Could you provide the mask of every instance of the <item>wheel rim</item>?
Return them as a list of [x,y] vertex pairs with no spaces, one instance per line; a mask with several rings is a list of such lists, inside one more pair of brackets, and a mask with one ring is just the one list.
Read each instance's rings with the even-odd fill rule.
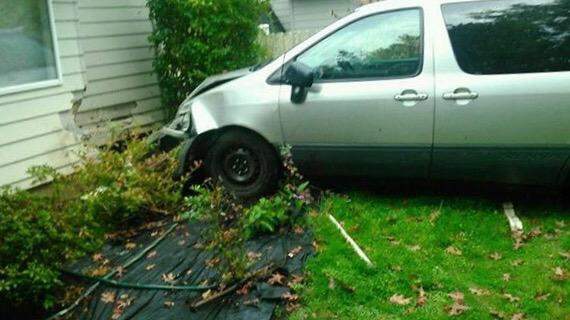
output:
[[253,152],[247,148],[242,147],[230,150],[226,154],[223,160],[223,169],[225,174],[232,182],[242,184],[247,184],[255,180],[259,173],[259,161]]

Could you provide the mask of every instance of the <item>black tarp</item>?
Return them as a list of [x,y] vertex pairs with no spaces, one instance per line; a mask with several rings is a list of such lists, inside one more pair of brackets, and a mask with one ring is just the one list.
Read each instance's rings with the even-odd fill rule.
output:
[[[281,297],[290,290],[285,286],[272,286],[267,284],[267,278],[255,280],[253,286],[246,295],[234,293],[194,310],[189,305],[201,299],[202,292],[119,289],[101,285],[76,309],[70,318],[75,319],[112,319],[118,304],[124,303],[118,319],[271,319],[277,305],[282,302]],[[214,252],[204,249],[205,225],[197,223],[185,223],[180,225],[143,258],[129,267],[120,278],[115,277],[112,279],[127,283],[150,284],[166,284],[162,275],[171,274],[175,277],[174,285],[201,285],[206,280],[211,284],[218,284],[221,276],[216,267],[208,267],[206,263],[216,256]],[[308,231],[294,233],[292,231],[277,235],[267,235],[245,243],[245,252],[253,252],[262,254],[250,267],[251,272],[273,263],[279,273],[289,277],[300,275],[306,259],[313,253],[312,234]],[[124,244],[118,245],[107,245],[102,252],[104,259],[108,259],[113,267],[121,266],[150,244],[160,233],[148,231],[136,237],[133,241],[138,247],[126,249]],[[86,273],[97,264],[91,259],[85,259],[70,267],[73,271]],[[298,254],[287,256],[292,250],[299,247],[303,248]],[[103,301],[103,295],[116,297],[113,302]],[[71,276],[68,281],[80,281]]]

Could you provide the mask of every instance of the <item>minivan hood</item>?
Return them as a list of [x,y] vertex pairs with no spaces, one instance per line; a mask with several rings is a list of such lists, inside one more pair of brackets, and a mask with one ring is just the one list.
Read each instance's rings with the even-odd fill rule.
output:
[[188,96],[187,101],[203,93],[212,89],[228,82],[247,75],[253,73],[252,68],[245,68],[225,73],[208,77]]

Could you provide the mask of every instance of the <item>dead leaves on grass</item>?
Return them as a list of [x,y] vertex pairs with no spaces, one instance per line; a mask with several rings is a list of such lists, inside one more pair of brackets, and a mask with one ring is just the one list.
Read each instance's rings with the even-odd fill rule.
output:
[[462,251],[456,247],[454,246],[450,246],[446,248],[445,252],[451,255],[456,256],[460,256],[462,255]]
[[508,293],[504,293],[500,296],[503,298],[507,300],[512,303],[516,303],[520,301],[520,298]]
[[469,288],[469,291],[473,294],[477,296],[486,296],[490,295],[490,292],[488,290],[475,287],[471,287],[473,288]]
[[497,252],[494,252],[490,254],[489,257],[492,260],[497,261],[502,259],[502,255],[501,254]]
[[447,295],[453,300],[453,304],[446,307],[446,310],[449,316],[457,316],[462,314],[466,311],[470,309],[465,303],[464,299],[464,295],[463,293],[459,291],[455,291]]
[[553,269],[553,278],[557,281],[565,281],[568,277],[568,273],[565,269],[560,267],[557,267]]
[[273,285],[282,285],[284,284],[285,276],[277,272],[272,275],[267,282],[268,284]]
[[407,305],[411,303],[411,298],[407,298],[404,296],[400,294],[394,294],[389,298],[389,302],[393,304],[402,305]]

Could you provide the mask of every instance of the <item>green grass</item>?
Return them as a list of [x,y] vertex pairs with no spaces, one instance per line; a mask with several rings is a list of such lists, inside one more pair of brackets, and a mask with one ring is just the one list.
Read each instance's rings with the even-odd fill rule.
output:
[[[493,319],[492,312],[502,312],[508,320],[517,313],[524,313],[526,319],[570,319],[569,280],[555,280],[553,268],[560,267],[568,271],[568,260],[559,254],[570,250],[570,221],[567,208],[546,204],[515,205],[527,233],[533,228],[540,227],[542,234],[525,242],[522,248],[515,250],[506,218],[503,214],[500,202],[482,198],[374,195],[367,192],[353,192],[348,197],[332,196],[323,201],[320,212],[313,214],[311,219],[321,251],[307,263],[308,282],[301,292],[303,306],[292,315],[291,319],[437,319],[449,317],[445,308],[453,303],[448,294],[455,291],[464,292],[465,304],[470,308],[459,317],[467,319]],[[344,226],[376,265],[369,269],[343,239],[339,232],[326,217],[331,212]],[[413,299],[407,306],[389,303],[390,297],[397,293]],[[421,306],[416,305],[417,293],[413,288],[423,287],[427,294],[427,302]],[[461,249],[462,255],[456,256],[445,252],[450,245]],[[469,288],[478,288],[490,291],[488,295],[474,295]],[[502,296],[505,292],[521,299],[517,302],[510,302]],[[503,258],[495,261],[488,256],[497,251]],[[550,294],[546,300],[538,301],[535,296],[544,293]],[[512,262],[519,259],[524,263],[513,267]],[[510,282],[503,279],[505,272],[511,275]],[[331,277],[337,284],[331,288],[329,284]],[[442,210],[437,213],[443,199]]]

